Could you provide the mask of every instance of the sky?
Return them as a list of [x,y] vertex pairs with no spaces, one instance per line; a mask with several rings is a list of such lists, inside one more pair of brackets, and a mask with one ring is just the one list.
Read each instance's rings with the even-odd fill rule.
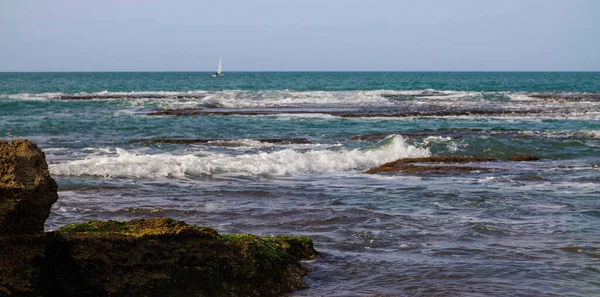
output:
[[600,1],[594,0],[409,0],[168,0],[0,0],[0,71],[215,71],[219,56],[223,61],[223,71],[577,71],[600,71]]

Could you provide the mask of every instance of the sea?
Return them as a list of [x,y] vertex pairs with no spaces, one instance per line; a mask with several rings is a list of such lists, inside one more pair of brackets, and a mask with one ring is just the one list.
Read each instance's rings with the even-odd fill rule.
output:
[[[600,296],[600,72],[225,72],[223,77],[212,78],[209,72],[149,72],[9,73],[0,73],[0,140],[24,138],[34,141],[45,153],[51,174],[59,184],[59,196],[44,227],[50,232],[66,224],[94,220],[127,220],[135,218],[169,217],[192,224],[211,226],[220,233],[251,233],[263,236],[284,234],[311,237],[320,256],[301,262],[309,271],[303,280],[307,287],[288,296]],[[463,156],[494,157],[497,161],[466,164],[482,170],[365,174],[367,170],[398,159],[433,156]],[[534,154],[539,161],[512,162],[505,159],[518,154]]]

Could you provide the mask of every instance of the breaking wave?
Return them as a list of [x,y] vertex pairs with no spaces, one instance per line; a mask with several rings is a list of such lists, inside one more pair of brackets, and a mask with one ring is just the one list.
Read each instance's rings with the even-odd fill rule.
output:
[[72,161],[67,163],[50,165],[50,170],[53,175],[64,175],[79,176],[86,175],[108,177],[143,177],[147,178],[162,177],[179,178],[189,176],[211,175],[222,173],[239,173],[245,175],[285,175],[297,173],[318,173],[334,171],[363,170],[374,167],[400,158],[413,157],[425,157],[430,155],[428,148],[420,148],[407,144],[402,136],[393,135],[381,141],[377,147],[369,149],[339,150],[326,150],[302,152],[291,149],[287,149],[269,153],[265,152],[235,156],[222,154],[217,154],[205,156],[161,154],[137,154],[118,148],[115,156],[96,156],[82,160]]

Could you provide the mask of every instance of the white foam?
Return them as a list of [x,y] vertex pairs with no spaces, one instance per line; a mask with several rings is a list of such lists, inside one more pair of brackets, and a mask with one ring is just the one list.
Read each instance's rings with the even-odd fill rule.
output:
[[30,100],[33,101],[43,101],[58,97],[63,95],[63,93],[36,93],[32,94],[28,93],[22,93],[18,94],[10,94],[6,95],[7,98],[12,99]]
[[401,158],[412,157],[425,157],[430,155],[430,150],[408,145],[401,136],[393,135],[382,141],[378,147],[370,149],[340,150],[325,150],[300,152],[290,148],[270,153],[265,152],[235,156],[222,154],[215,154],[207,156],[160,154],[134,154],[122,149],[117,149],[116,155],[106,156],[96,156],[83,160],[72,161],[67,163],[50,165],[50,170],[53,175],[87,175],[109,177],[183,177],[187,175],[197,176],[232,172],[247,175],[287,175],[297,173],[319,173],[333,171],[364,170]]

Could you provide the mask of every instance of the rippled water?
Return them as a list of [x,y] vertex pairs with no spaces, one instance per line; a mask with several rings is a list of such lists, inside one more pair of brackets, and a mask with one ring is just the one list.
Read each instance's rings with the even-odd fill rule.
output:
[[[309,287],[290,296],[591,296],[600,294],[600,117],[600,73],[228,73],[218,80],[201,73],[5,73],[0,74],[0,139],[30,138],[46,152],[51,172],[59,184],[59,201],[54,205],[45,229],[52,230],[68,223],[96,219],[128,220],[132,218],[167,216],[194,224],[212,226],[221,233],[290,234],[312,237],[320,256],[303,264],[313,271],[304,278]],[[488,156],[500,159],[496,162],[468,164],[489,170],[444,174],[363,174],[366,170],[400,158],[442,155]],[[504,159],[518,153],[533,153],[542,159],[534,162],[509,162]],[[198,140],[192,143],[153,142],[157,139]],[[291,140],[280,143],[268,139]],[[158,112],[171,114],[147,115]]]

